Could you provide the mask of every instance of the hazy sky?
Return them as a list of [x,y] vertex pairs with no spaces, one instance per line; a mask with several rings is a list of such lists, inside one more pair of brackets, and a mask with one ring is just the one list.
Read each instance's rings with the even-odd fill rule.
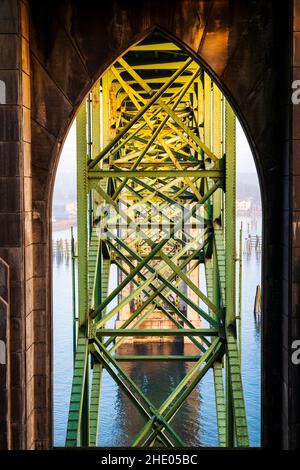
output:
[[[256,169],[250,148],[248,142],[244,133],[240,125],[237,120],[236,134],[237,156],[237,172],[244,173],[256,173]],[[66,139],[62,152],[60,160],[58,169],[58,173],[65,172],[76,172],[76,131],[75,120],[72,126]]]

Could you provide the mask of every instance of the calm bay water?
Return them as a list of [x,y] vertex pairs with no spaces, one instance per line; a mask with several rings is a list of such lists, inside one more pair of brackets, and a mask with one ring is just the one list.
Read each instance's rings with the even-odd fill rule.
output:
[[[64,446],[72,377],[72,301],[71,278],[71,262],[58,263],[54,258],[53,267],[54,356],[54,446]],[[243,292],[242,313],[243,319],[242,332],[243,342],[242,351],[243,379],[251,446],[258,447],[260,443],[261,355],[261,339],[260,322],[254,319],[253,309],[256,285],[260,283],[260,256],[253,252],[251,256],[243,255]],[[190,396],[171,423],[188,446],[218,446],[212,371],[209,371]],[[99,446],[127,446],[133,437],[143,425],[144,421],[134,406],[104,370],[101,403],[99,434]],[[122,363],[126,370],[156,407],[161,404],[170,392],[180,381],[186,373],[191,364],[184,363],[178,362],[162,362],[157,364],[150,362]],[[180,345],[158,344],[154,345],[134,345],[134,352],[143,354],[151,348],[154,354],[181,354]],[[69,231],[53,233],[53,238],[69,238]],[[111,278],[111,290],[116,286],[116,272],[113,270]],[[133,353],[132,346],[128,346],[128,354]]]

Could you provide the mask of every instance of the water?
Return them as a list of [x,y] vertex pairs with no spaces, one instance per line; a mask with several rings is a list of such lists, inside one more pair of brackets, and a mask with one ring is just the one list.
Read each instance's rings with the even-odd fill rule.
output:
[[[53,269],[54,333],[54,446],[64,446],[72,377],[72,313],[71,290],[71,263],[57,264],[54,259]],[[251,446],[256,447],[260,446],[260,409],[261,391],[260,344],[261,340],[260,323],[254,319],[253,309],[256,285],[260,283],[260,257],[254,253],[250,256],[243,255],[243,327],[242,331],[243,341],[242,355],[243,371],[243,380]],[[172,425],[188,446],[218,446],[212,370],[209,371],[186,401],[172,422]],[[144,421],[134,406],[104,370],[100,413],[99,446],[127,446],[133,437],[143,425]],[[149,362],[122,363],[122,367],[126,370],[152,402],[158,407],[186,373],[191,364],[179,362]],[[134,353],[145,354],[145,348],[152,348],[154,354],[180,354],[180,346],[172,344],[156,345],[134,345]],[[69,231],[55,233],[54,238],[69,238]],[[116,285],[116,276],[113,272],[111,288]],[[133,353],[132,346],[128,345],[126,353]]]

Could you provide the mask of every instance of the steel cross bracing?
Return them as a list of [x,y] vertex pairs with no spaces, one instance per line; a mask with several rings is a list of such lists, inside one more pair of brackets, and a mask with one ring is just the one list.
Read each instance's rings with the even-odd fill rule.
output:
[[[172,420],[182,405],[209,369],[213,369],[219,446],[246,447],[249,443],[241,374],[240,353],[237,340],[235,279],[236,271],[235,220],[235,115],[217,86],[195,60],[166,38],[153,34],[130,50],[112,66],[94,86],[77,115],[78,242],[78,319],[76,324],[74,370],[66,439],[66,446],[97,446],[98,440],[102,370],[106,370],[135,405],[145,419],[145,425],[131,442],[131,446],[185,446],[182,439],[172,426]],[[159,407],[155,407],[122,367],[122,361],[190,361],[192,365],[186,375]],[[128,338],[153,340],[156,336],[182,338],[193,346],[195,354],[170,356],[123,356],[120,348]],[[156,312],[168,322],[165,328],[145,328]],[[119,283],[113,290],[109,288],[110,268],[114,264],[118,267]],[[204,264],[205,290],[199,283],[199,268]]]

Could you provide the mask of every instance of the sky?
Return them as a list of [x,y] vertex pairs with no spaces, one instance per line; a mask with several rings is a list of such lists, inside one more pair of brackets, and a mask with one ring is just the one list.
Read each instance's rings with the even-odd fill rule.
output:
[[244,132],[238,120],[236,122],[236,141],[237,163],[237,173],[256,173],[256,169],[253,157],[248,141]]

